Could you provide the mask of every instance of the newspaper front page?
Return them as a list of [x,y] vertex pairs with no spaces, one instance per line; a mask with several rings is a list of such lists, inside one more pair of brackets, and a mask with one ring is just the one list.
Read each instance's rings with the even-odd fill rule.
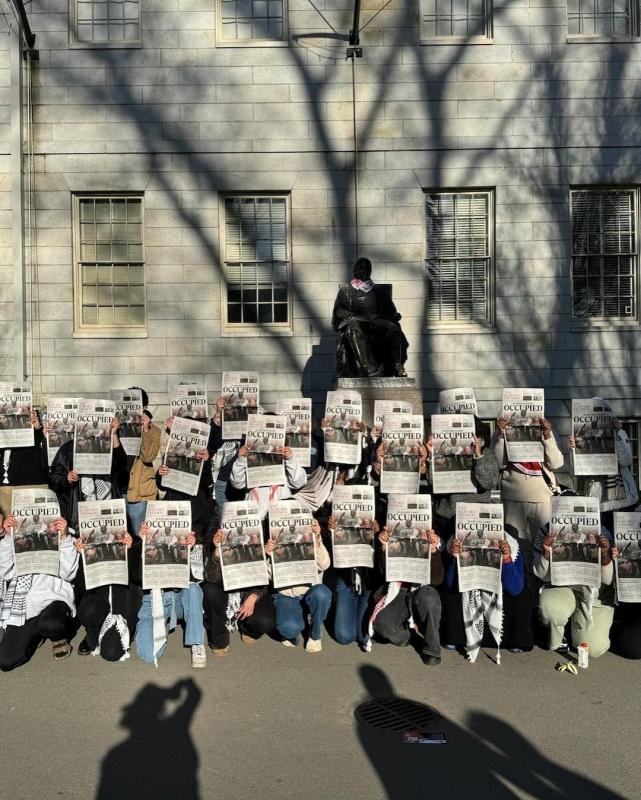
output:
[[431,547],[429,539],[429,532],[432,528],[431,495],[409,494],[407,495],[391,495],[388,500],[386,526],[389,533],[388,543],[385,552],[386,581],[400,581],[420,585],[430,584],[431,568]]
[[125,585],[129,584],[127,553],[125,538],[127,534],[127,519],[124,499],[98,501],[82,501],[78,503],[79,534],[84,544],[82,559],[87,590],[110,584],[121,584]]
[[274,502],[269,504],[269,525],[270,537],[274,544],[274,549],[271,556],[273,585],[275,589],[294,585],[315,584],[319,582],[319,577],[316,562],[315,544],[312,529],[313,516],[310,509],[294,499]]
[[506,421],[505,438],[508,460],[512,462],[542,462],[544,457],[544,451],[541,439],[541,423],[544,417],[544,389],[529,388],[523,389],[517,388],[503,389],[503,398],[501,415]]
[[470,388],[456,388],[454,389],[444,390],[439,393],[440,415],[463,414],[467,414],[478,417],[478,411],[477,402],[474,389]]
[[331,391],[327,393],[326,400],[324,435],[325,447],[325,462],[356,465],[360,463],[362,454],[362,444],[360,426],[362,419],[362,406],[361,395],[357,392],[347,391]]
[[550,534],[553,538],[550,559],[551,585],[556,586],[586,586],[597,589],[601,583],[600,550],[597,543],[601,528],[599,502],[593,498],[577,496],[551,496],[551,511]]
[[245,588],[267,585],[269,580],[263,541],[263,532],[258,503],[252,501],[226,502],[223,511],[221,525],[223,537],[219,550],[224,587],[225,591],[234,591]]
[[257,413],[258,409],[260,392],[259,379],[259,374],[254,372],[223,372],[222,377],[222,393],[225,403],[222,413],[222,434],[224,440],[239,440],[246,435],[249,415]]
[[502,505],[477,503],[456,503],[456,539],[461,543],[461,553],[457,556],[459,592],[479,590],[497,593],[501,591],[502,554],[499,548],[504,538],[504,514]]
[[177,417],[188,417],[200,421],[206,421],[208,417],[208,404],[206,387],[203,384],[193,383],[187,384],[180,384],[174,387],[171,399],[171,415]]
[[55,527],[55,521],[60,515],[59,503],[55,493],[47,489],[14,489],[12,493],[11,512],[18,520],[18,526],[14,529],[12,538],[15,558],[15,576],[40,573],[59,576],[59,534]]
[[112,400],[79,399],[75,423],[73,465],[75,471],[80,474],[99,475],[107,475],[111,473],[112,451],[111,421],[115,415],[115,406]]
[[286,418],[281,416],[252,414],[248,422],[246,445],[248,449],[247,460],[247,487],[281,485],[285,484],[285,472],[282,451],[285,444],[286,426]]
[[51,467],[59,448],[74,438],[75,425],[78,403],[78,398],[48,398],[45,422],[46,420],[46,431],[48,463]]
[[432,470],[433,492],[437,494],[464,493],[476,493],[476,488],[472,481],[471,474],[473,463],[475,432],[475,421],[473,415],[459,413],[458,414],[436,415],[431,416],[431,431],[433,439],[432,460]]
[[310,467],[311,461],[312,402],[310,398],[298,398],[294,399],[278,400],[276,407],[276,415],[285,417],[287,422],[285,446],[291,448],[299,464],[305,468]]
[[115,404],[115,414],[120,423],[119,437],[126,454],[131,457],[139,454],[142,431],[142,416],[143,408],[141,391],[137,389],[129,389],[127,390],[112,390],[110,394]]
[[380,481],[380,491],[387,494],[412,494],[418,492],[420,480],[420,446],[423,440],[423,417],[419,415],[397,414],[392,413],[384,416],[382,435],[382,446],[383,452]]
[[25,384],[4,382],[0,384],[0,449],[8,449],[33,446],[35,442],[34,430],[31,421],[31,415],[33,404],[33,399],[31,387]]
[[209,437],[210,428],[208,424],[178,417],[174,417],[163,460],[163,464],[170,469],[169,474],[162,476],[161,484],[163,488],[170,488],[192,496],[197,495],[204,462],[197,457],[198,451],[207,448]]
[[188,588],[190,581],[190,547],[187,542],[192,528],[190,501],[148,501],[145,524],[150,530],[143,543],[143,589],[171,589]]
[[334,485],[332,501],[332,515],[336,521],[336,527],[332,532],[333,566],[338,569],[357,567],[372,567],[374,563],[374,554],[373,541],[374,535],[373,526],[375,518],[375,500],[374,487],[361,485]]
[[374,416],[372,434],[372,438],[380,438],[383,428],[383,423],[385,415],[392,414],[413,414],[412,404],[410,401],[398,400],[374,400]]
[[591,475],[601,476],[610,475],[616,475],[618,471],[618,465],[616,451],[616,436],[614,428],[614,416],[611,408],[602,402],[597,403],[592,399],[572,399],[572,419],[573,435],[576,441],[573,456],[573,471],[576,476]]
[[641,512],[614,512],[614,538],[615,546],[619,552],[618,558],[614,560],[616,575],[617,598],[619,603],[641,603]]

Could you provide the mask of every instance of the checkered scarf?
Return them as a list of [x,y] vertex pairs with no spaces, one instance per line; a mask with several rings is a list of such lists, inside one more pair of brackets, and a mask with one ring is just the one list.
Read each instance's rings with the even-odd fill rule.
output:
[[5,629],[8,625],[20,627],[25,624],[27,617],[27,597],[32,585],[33,575],[30,574],[13,578],[8,585],[7,590],[0,609],[0,628]]

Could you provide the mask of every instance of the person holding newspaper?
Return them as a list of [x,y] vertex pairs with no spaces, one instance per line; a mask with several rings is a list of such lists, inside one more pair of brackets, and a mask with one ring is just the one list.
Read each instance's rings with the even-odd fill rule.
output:
[[37,410],[31,410],[30,421],[34,431],[34,445],[27,447],[18,447],[10,449],[0,449],[0,513],[7,516],[11,511],[11,501],[13,488],[47,488],[48,474],[47,445],[40,414]]
[[139,453],[133,459],[129,473],[126,495],[127,514],[129,519],[130,531],[134,536],[138,534],[140,526],[144,520],[148,501],[156,499],[158,495],[158,490],[155,479],[153,462],[159,454],[161,439],[161,430],[152,423],[152,415],[147,407],[149,400],[146,391],[140,389],[142,398],[143,410],[141,418],[141,436]]

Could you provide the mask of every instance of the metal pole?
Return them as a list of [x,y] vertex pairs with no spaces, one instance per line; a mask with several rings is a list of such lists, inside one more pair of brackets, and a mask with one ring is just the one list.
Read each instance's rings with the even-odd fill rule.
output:
[[356,105],[356,88],[355,65],[355,58],[353,53],[351,59],[352,81],[353,131],[353,170],[354,192],[354,213],[355,235],[355,243],[356,257],[359,257],[359,232],[358,209],[358,141],[357,128]]

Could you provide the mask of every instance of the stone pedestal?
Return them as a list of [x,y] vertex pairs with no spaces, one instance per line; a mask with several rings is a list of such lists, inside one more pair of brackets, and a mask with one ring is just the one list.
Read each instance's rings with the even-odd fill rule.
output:
[[421,392],[417,389],[415,379],[408,377],[401,378],[395,377],[380,377],[378,378],[338,378],[336,382],[336,388],[341,389],[358,391],[361,395],[363,404],[363,421],[369,426],[373,426],[374,410],[374,400],[406,400],[411,402],[413,413],[423,415],[422,398]]

